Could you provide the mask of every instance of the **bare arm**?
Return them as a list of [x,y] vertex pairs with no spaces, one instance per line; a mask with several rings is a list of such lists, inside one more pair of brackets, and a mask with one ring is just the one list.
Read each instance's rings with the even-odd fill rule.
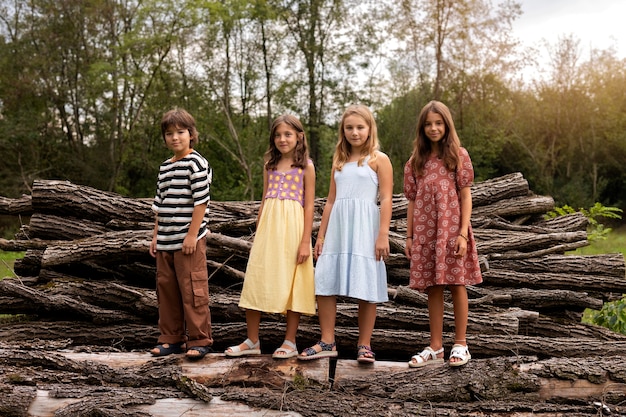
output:
[[379,152],[375,161],[376,165],[376,171],[378,175],[379,187],[380,219],[379,232],[376,240],[375,253],[376,260],[386,259],[389,255],[390,251],[389,238],[389,230],[391,221],[392,213],[393,183],[393,170],[391,162],[387,155]]
[[414,238],[413,233],[413,222],[414,200],[409,200],[407,207],[407,233],[405,249],[405,254],[410,260],[411,256],[412,244]]
[[183,242],[182,250],[183,254],[192,254],[195,252],[198,232],[202,223],[203,219],[205,215],[207,204],[203,204],[194,206],[192,217],[188,232]]
[[467,250],[468,238],[469,238],[468,233],[472,209],[472,203],[471,188],[468,186],[462,188],[460,191],[461,220],[460,222],[459,235],[456,240],[455,253],[457,256],[462,257],[466,254]]
[[156,252],[157,252],[156,248],[157,242],[158,220],[158,216],[155,216],[155,224],[153,230],[153,236],[151,241],[150,246],[149,252],[152,257],[156,257]]
[[299,264],[305,262],[311,254],[311,238],[314,213],[315,195],[315,169],[312,163],[309,163],[305,169],[304,178],[304,227],[300,245],[299,246],[297,262]]
[[335,169],[333,168],[331,172],[331,176],[328,196],[324,207],[321,221],[314,250],[314,256],[317,260],[322,251],[324,240],[328,226],[329,219],[334,203],[336,196],[336,186],[334,176]]

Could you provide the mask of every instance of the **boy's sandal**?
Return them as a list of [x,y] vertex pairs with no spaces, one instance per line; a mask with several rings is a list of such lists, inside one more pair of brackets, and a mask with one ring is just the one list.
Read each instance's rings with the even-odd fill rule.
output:
[[[213,351],[213,349],[209,346],[193,346],[188,349],[186,353],[186,357],[190,360],[198,360],[203,358],[206,354],[214,352]],[[196,354],[190,354],[190,352],[199,352]]]
[[428,345],[421,353],[414,355],[408,363],[409,367],[414,368],[422,367],[427,365],[440,363],[444,362],[443,358],[438,358],[437,355],[443,353],[444,351],[443,347],[436,351],[435,351]]
[[[296,344],[288,340],[284,340],[281,346],[274,351],[272,358],[277,359],[285,359],[294,357],[298,355],[298,350]],[[281,347],[283,345],[288,346],[289,349]]]
[[[310,360],[322,358],[327,357],[337,357],[339,353],[335,350],[336,344],[335,342],[328,344],[320,340],[313,346],[307,348],[303,350],[301,354],[296,357],[300,360]],[[315,348],[317,344],[321,347],[321,351],[318,352]]]
[[260,345],[260,340],[254,343],[248,338],[243,342],[248,348],[241,349],[238,345],[230,347],[224,352],[226,356],[233,357],[245,356],[250,355],[257,355],[261,354]]
[[155,347],[149,352],[154,356],[158,357],[165,356],[172,354],[179,354],[183,352],[183,348],[184,342],[180,342],[178,343],[166,343],[160,344]]
[[372,351],[370,346],[364,345],[361,345],[357,346],[357,350],[358,348],[357,361],[360,363],[374,363],[375,361],[375,353]]
[[450,354],[450,359],[455,358],[461,360],[457,361],[449,361],[449,366],[456,367],[464,365],[471,359],[471,355],[466,345],[454,344]]

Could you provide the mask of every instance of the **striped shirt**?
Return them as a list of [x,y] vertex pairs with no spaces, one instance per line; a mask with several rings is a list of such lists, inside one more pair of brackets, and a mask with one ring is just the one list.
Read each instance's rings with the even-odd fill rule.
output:
[[207,204],[207,208],[198,233],[198,240],[207,234],[210,194],[210,185],[212,181],[212,169],[207,160],[195,150],[188,155],[178,161],[167,160],[160,165],[155,198],[151,209],[156,213],[158,225],[157,232],[157,250],[164,251],[172,251],[181,250],[183,241],[187,234],[191,221],[194,207],[203,204]]

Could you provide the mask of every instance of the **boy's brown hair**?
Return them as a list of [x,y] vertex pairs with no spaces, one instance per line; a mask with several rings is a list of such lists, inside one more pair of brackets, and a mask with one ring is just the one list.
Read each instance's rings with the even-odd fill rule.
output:
[[185,109],[175,108],[165,113],[162,118],[161,123],[161,130],[163,139],[165,140],[165,133],[167,129],[172,126],[179,128],[188,129],[190,136],[190,148],[193,148],[199,139],[195,119]]

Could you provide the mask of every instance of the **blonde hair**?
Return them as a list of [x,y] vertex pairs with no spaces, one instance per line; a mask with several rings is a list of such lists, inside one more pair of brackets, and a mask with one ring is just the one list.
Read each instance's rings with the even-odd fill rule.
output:
[[377,132],[377,126],[373,115],[369,108],[363,105],[350,105],[344,112],[341,119],[338,130],[338,140],[333,157],[333,166],[336,170],[340,171],[351,155],[351,146],[344,134],[345,119],[351,115],[355,115],[361,117],[369,127],[369,136],[362,151],[357,164],[360,166],[369,154],[372,160],[376,158],[376,152],[380,147]]
[[432,145],[430,140],[426,135],[424,127],[429,112],[439,114],[442,118],[445,125],[445,133],[438,148],[438,157],[443,160],[444,164],[448,170],[453,171],[457,170],[460,160],[459,151],[461,146],[459,137],[456,131],[450,110],[446,105],[438,101],[431,101],[423,107],[419,115],[416,130],[416,135],[413,146],[413,150],[409,162],[417,178],[424,174],[424,167],[432,151]]

